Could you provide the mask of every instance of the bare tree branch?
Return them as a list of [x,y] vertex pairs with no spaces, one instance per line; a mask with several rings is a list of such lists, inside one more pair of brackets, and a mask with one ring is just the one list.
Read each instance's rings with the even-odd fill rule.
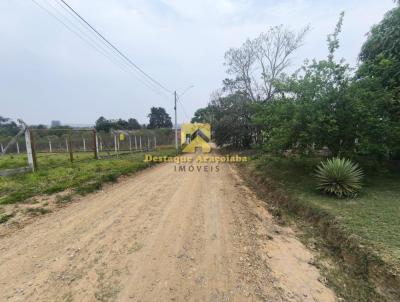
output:
[[[309,30],[308,26],[302,29],[300,32],[296,33],[280,25],[281,26],[272,27],[266,32],[262,33],[256,38],[252,40],[248,40],[239,48],[232,48],[225,53],[225,66],[227,66],[227,73],[234,76],[234,79],[228,79],[224,81],[225,86],[232,91],[239,91],[245,93],[252,101],[261,100],[268,100],[272,98],[276,92],[274,83],[282,76],[285,70],[290,64],[290,55],[301,46],[305,36]],[[261,69],[261,73],[257,76],[255,72]]]

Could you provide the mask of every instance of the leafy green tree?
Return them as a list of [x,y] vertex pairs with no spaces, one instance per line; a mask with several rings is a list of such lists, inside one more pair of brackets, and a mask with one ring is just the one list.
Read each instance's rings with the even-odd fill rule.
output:
[[16,135],[19,131],[20,129],[17,124],[13,121],[11,119],[0,116],[0,136],[6,136],[4,137],[12,136]]
[[[373,28],[367,41],[364,45],[360,57],[363,62],[353,77],[351,68],[341,60],[336,62],[334,54],[339,47],[339,40],[344,14],[342,13],[333,34],[328,36],[328,47],[329,53],[326,60],[306,62],[300,71],[288,80],[280,83],[279,88],[283,96],[263,105],[252,120],[263,129],[263,135],[266,149],[278,152],[282,152],[288,149],[295,149],[302,153],[308,153],[326,146],[336,155],[364,155],[379,158],[397,158],[400,154],[400,119],[399,100],[398,69],[393,70],[393,62],[398,62],[399,53],[386,49],[387,46],[391,49],[398,47],[399,43],[390,46],[391,42],[385,46],[385,40],[382,36],[384,32],[391,32],[391,28],[396,24],[400,29],[400,20],[395,13],[400,9],[398,8],[385,15],[391,22],[385,20]],[[380,25],[390,23],[383,30]]]
[[129,118],[127,122],[128,122],[128,129],[130,130],[134,130],[141,129],[141,126],[138,121],[134,118]]
[[127,130],[129,129],[129,125],[127,121],[122,119],[118,119],[116,120],[112,120],[111,122],[113,126],[114,129]]
[[328,36],[328,47],[329,53],[327,59],[318,61],[306,61],[303,67],[288,80],[280,83],[279,88],[283,96],[263,105],[264,108],[259,111],[254,118],[254,122],[262,128],[267,149],[283,153],[286,149],[296,149],[302,153],[308,153],[326,146],[335,154],[354,149],[356,141],[356,129],[359,121],[347,96],[347,91],[351,83],[351,68],[342,60],[335,62],[334,55],[339,46],[338,36],[341,31],[344,13],[342,13],[336,26],[334,33]]
[[112,126],[111,122],[107,119],[105,117],[101,116],[96,120],[95,125],[96,130],[99,131],[109,132],[112,127]]
[[368,117],[368,123],[364,124],[363,134],[364,140],[361,141],[364,153],[373,153],[382,157],[400,158],[400,7],[398,6],[388,12],[380,23],[372,27],[367,39],[362,48],[359,56],[361,63],[356,76],[357,80],[355,85],[359,88],[354,93],[355,97],[361,100],[369,108]]
[[160,107],[152,107],[151,110],[150,114],[148,115],[149,121],[148,129],[163,128],[172,128],[172,123],[171,118],[164,108]]
[[197,110],[194,114],[193,118],[191,119],[191,123],[212,123],[213,117],[212,107],[206,107],[205,108],[201,108]]
[[238,148],[248,148],[252,143],[257,131],[252,123],[251,119],[254,114],[254,102],[239,93],[233,94],[224,97],[220,97],[212,101],[206,109],[214,114],[212,124],[213,136],[218,146],[229,145]]
[[140,129],[141,127],[137,120],[133,118],[128,119],[128,121],[121,119],[111,120],[104,118],[106,117],[100,116],[102,117],[98,118],[95,124],[95,127],[97,131],[101,131],[110,132],[111,129],[120,130],[133,130]]
[[393,99],[393,93],[385,89],[377,78],[366,78],[362,80],[355,81],[349,89],[348,98],[352,102],[354,109],[354,114],[359,120],[356,131],[357,137],[357,145],[355,150],[357,154],[373,157],[380,159],[395,158],[399,156],[400,152],[400,130],[399,123],[394,122],[388,113],[386,105],[388,100]]

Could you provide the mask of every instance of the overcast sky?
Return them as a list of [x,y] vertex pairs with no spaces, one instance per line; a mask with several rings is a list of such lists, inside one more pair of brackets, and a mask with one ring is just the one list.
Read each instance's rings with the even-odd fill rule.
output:
[[[190,85],[196,86],[185,94],[182,100],[186,114],[179,108],[179,122],[188,121],[196,109],[207,104],[211,92],[221,87],[221,82],[226,77],[223,62],[224,52],[231,47],[238,47],[248,37],[253,38],[270,26],[284,24],[296,30],[310,23],[312,30],[306,37],[305,44],[295,55],[292,68],[299,66],[305,58],[323,58],[327,54],[326,35],[332,31],[342,10],[346,12],[341,40],[341,48],[338,54],[354,66],[361,46],[370,27],[381,20],[385,12],[395,6],[391,0],[199,0],[67,0],[67,2],[143,69],[169,89],[181,92]],[[133,75],[126,72],[97,52],[55,19],[37,6],[30,0],[0,0],[0,115],[15,118],[21,118],[31,124],[43,123],[48,125],[51,120],[60,120],[64,123],[91,124],[101,115],[110,118],[124,118],[135,117],[141,122],[147,122],[147,115],[151,106],[162,106],[173,116],[173,96],[160,96]],[[50,9],[52,5],[57,8],[56,0],[34,0]]]

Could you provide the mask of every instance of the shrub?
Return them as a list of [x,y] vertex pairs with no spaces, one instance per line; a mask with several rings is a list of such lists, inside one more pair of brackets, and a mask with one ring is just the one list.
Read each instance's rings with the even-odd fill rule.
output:
[[320,163],[316,170],[317,189],[325,193],[336,196],[340,198],[345,197],[355,197],[360,190],[362,186],[361,182],[364,174],[360,167],[355,163],[348,159],[342,158],[332,158]]

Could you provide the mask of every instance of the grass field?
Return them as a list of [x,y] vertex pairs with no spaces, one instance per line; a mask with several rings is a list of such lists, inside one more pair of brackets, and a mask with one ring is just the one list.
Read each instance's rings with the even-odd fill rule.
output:
[[11,169],[28,166],[27,157],[25,154],[16,155],[14,154],[7,154],[0,157],[0,170],[7,169]]
[[265,157],[254,160],[255,168],[266,177],[273,179],[289,196],[296,198],[309,206],[327,211],[339,219],[348,233],[357,235],[362,241],[378,251],[383,260],[396,264],[400,269],[400,171],[385,169],[379,172],[369,173],[367,170],[364,182],[364,187],[359,197],[352,199],[338,199],[320,194],[315,189],[315,181],[313,177],[313,171],[319,160],[313,159],[298,160],[294,159],[280,159]]
[[[69,153],[37,153],[37,163],[39,168],[47,169],[50,167],[62,166],[70,163],[70,157]],[[0,170],[7,169],[11,169],[28,166],[27,158],[27,154],[7,154],[0,157]],[[73,157],[75,162],[90,160],[94,158],[94,152],[74,152]],[[100,152],[99,155],[100,157],[115,156],[115,154],[112,150],[112,152]],[[129,152],[125,151],[119,153],[123,155]]]
[[[50,194],[63,191],[67,189],[73,189],[78,193],[84,194],[99,189],[104,182],[108,182],[115,181],[118,176],[129,174],[148,167],[150,163],[143,163],[144,153],[137,153],[127,154],[116,157],[104,158],[100,160],[93,159],[93,153],[74,153],[75,163],[68,162],[68,154],[39,154],[37,159],[39,168],[37,172],[17,175],[6,177],[0,177],[0,205],[21,202],[33,196],[41,194]],[[18,156],[6,156],[0,157],[0,169],[14,168],[18,166],[26,166],[26,155]],[[160,147],[155,151],[147,152],[148,154],[159,155],[174,155],[176,150],[172,147]]]
[[[318,242],[318,246],[325,251],[316,261],[316,265],[325,271],[325,275],[331,286],[347,301],[397,301],[395,297],[398,292],[398,282],[400,274],[400,170],[394,166],[385,167],[369,163],[363,165],[366,175],[362,192],[356,199],[340,199],[320,194],[315,188],[314,170],[320,159],[312,158],[279,158],[267,155],[257,155],[247,165],[248,175],[250,179],[258,181],[256,186],[261,185],[261,192],[267,199],[271,212],[285,221],[295,221],[303,231],[303,237],[306,243],[312,247]],[[325,265],[331,261],[337,262],[338,266]]]

